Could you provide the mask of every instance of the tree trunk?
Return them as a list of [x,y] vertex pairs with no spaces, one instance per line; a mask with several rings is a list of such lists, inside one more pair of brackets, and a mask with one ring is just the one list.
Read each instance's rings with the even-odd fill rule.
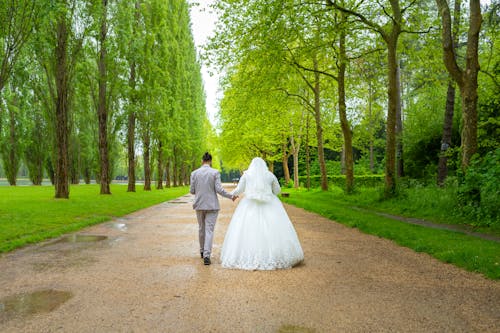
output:
[[76,148],[74,144],[70,144],[69,159],[69,166],[70,184],[75,185],[79,184],[80,178],[79,169],[79,153]]
[[300,186],[299,181],[299,169],[298,171],[299,165],[299,150],[294,150],[293,157],[294,178],[294,188],[298,188]]
[[287,152],[287,147],[286,143],[288,142],[284,142],[282,146],[282,165],[284,174],[285,184],[286,186],[290,181],[290,172],[288,166],[288,158],[289,156]]
[[[438,168],[437,182],[439,186],[443,186],[448,174],[448,170],[447,163],[448,159],[447,150],[451,147],[452,131],[454,112],[456,90],[453,79],[450,77],[448,84],[446,104],[443,125],[443,130],[441,144],[441,148],[439,157]],[[456,53],[458,43],[458,38],[460,26],[461,0],[455,0],[454,6],[453,27],[452,35],[453,47]]]
[[[270,161],[266,164],[268,164],[268,167],[270,172],[274,173],[274,162],[272,161]],[[265,157],[264,159],[266,160]]]
[[25,148],[25,159],[29,174],[29,178],[33,185],[38,186],[42,184],[43,178],[43,164],[46,152],[45,138],[44,137],[46,130],[44,127],[44,122],[41,114],[37,107],[36,101],[33,110],[33,120],[34,128],[30,130],[29,137],[31,141],[38,143],[35,145],[31,145]]
[[470,9],[466,56],[465,70],[460,69],[456,61],[456,51],[454,45],[451,22],[451,16],[447,0],[436,0],[442,19],[442,39],[444,63],[448,71],[458,85],[460,90],[462,103],[462,124],[461,139],[462,169],[466,171],[472,157],[477,152],[477,101],[478,97],[477,92],[477,78],[479,70],[478,51],[478,46],[479,34],[482,22],[481,8],[479,0],[470,0],[469,5]]
[[[135,138],[136,116],[135,110],[136,98],[136,94],[135,90],[136,84],[136,64],[135,59],[131,61],[130,65],[129,88],[130,86],[131,95],[130,102],[132,106],[128,113],[127,132],[127,145],[128,167],[128,185],[127,192],[135,192],[136,188],[135,183],[136,183],[135,166]],[[139,7],[139,1],[136,1],[135,6],[135,23],[133,27],[135,37],[135,28],[139,21],[140,16]]]
[[399,90],[397,79],[397,42],[398,36],[393,33],[387,41],[388,55],[388,109],[386,125],[386,152],[385,175],[385,196],[390,197],[394,195],[396,191],[396,121]]
[[151,177],[150,156],[150,134],[148,129],[145,129],[145,132],[143,140],[143,145],[144,153],[143,151],[144,157],[144,190],[146,191],[150,191],[151,189]]
[[477,107],[478,95],[477,91],[478,85],[478,74],[480,67],[478,57],[478,47],[479,35],[482,22],[482,18],[480,4],[480,0],[470,0],[470,12],[468,37],[467,41],[466,62],[466,69],[464,72],[464,78],[463,83],[460,89],[462,97],[462,103],[463,113],[462,111],[463,126],[461,135],[462,137],[462,168],[465,170],[469,166],[471,158],[477,151]]
[[171,161],[170,157],[167,161],[165,168],[166,178],[166,186],[167,188],[171,187]]
[[323,137],[323,131],[321,118],[320,99],[320,74],[318,71],[318,64],[316,56],[313,58],[314,68],[314,79],[315,77],[314,86],[314,106],[316,126],[317,133],[318,157],[319,164],[320,168],[321,178],[321,188],[324,192],[328,190],[328,180],[327,176],[326,165],[324,156]]
[[[127,192],[135,192],[136,190],[135,185],[136,181],[135,172],[135,133],[136,115],[134,111],[130,111],[128,115],[127,132],[127,147],[128,169],[128,185]],[[132,78],[132,71],[131,76]]]
[[69,89],[68,56],[67,51],[69,34],[65,14],[61,13],[58,18],[56,30],[56,45],[55,52],[56,64],[55,68],[56,92],[55,118],[56,122],[55,130],[56,130],[56,160],[54,173],[55,189],[55,198],[69,198],[68,152],[69,124],[69,119],[68,115],[69,109],[68,97]]
[[[295,137],[293,133],[293,126],[292,128],[290,142],[291,143],[293,162],[293,170],[294,188],[298,188],[299,186],[299,172],[298,168],[299,160],[299,155],[301,142],[300,138],[302,134],[299,135],[299,142],[295,142]],[[302,129],[302,124],[301,127]]]
[[[4,163],[5,170],[8,181],[11,186],[16,186],[17,180],[17,175],[19,168],[19,161],[18,152],[16,124],[15,107],[10,107],[8,112],[9,118],[9,142],[6,151],[7,158],[3,159],[8,163]],[[16,100],[12,104],[17,104]]]
[[91,183],[91,172],[89,167],[85,167],[83,170],[83,177],[84,183],[88,185],[89,184]]
[[373,130],[374,124],[372,114],[372,100],[373,96],[372,87],[372,83],[371,78],[368,83],[369,85],[368,107],[369,121],[369,152],[370,166],[370,170],[373,175],[374,172],[374,128]]
[[183,182],[182,186],[183,185],[185,185],[189,184],[189,178],[187,170],[187,164],[183,162],[181,170],[181,175]]
[[340,173],[341,175],[345,175],[346,174],[345,157],[345,148],[342,146],[340,153]]
[[108,108],[106,99],[107,95],[107,71],[106,67],[107,49],[106,45],[107,31],[107,12],[108,0],[102,0],[102,10],[101,25],[99,39],[99,46],[100,46],[98,67],[99,71],[99,86],[98,107],[99,139],[100,171],[100,194],[111,194],[110,187],[110,170],[107,126],[108,112]]
[[396,78],[397,82],[398,92],[396,96],[397,100],[396,101],[396,125],[395,129],[396,141],[396,152],[397,174],[398,177],[404,177],[404,167],[403,144],[403,125],[402,114],[401,91],[401,82],[400,78],[401,72],[399,62],[397,62],[397,71]]
[[437,182],[439,186],[443,186],[447,176],[448,172],[447,163],[448,159],[447,152],[451,146],[452,130],[454,110],[455,90],[454,82],[450,79],[448,83],[447,95],[445,111],[443,126],[443,131],[442,135],[441,146],[438,165],[438,173]]
[[55,186],[55,173],[54,169],[53,162],[52,158],[49,156],[47,156],[44,161],[44,166],[48,176],[51,183],[51,184]]
[[158,145],[158,149],[157,168],[157,174],[156,189],[163,189],[163,167],[162,162],[163,164],[162,157],[162,145],[161,140],[159,140]]
[[177,175],[177,153],[175,145],[173,149],[172,166],[172,170],[173,186],[176,187],[178,186]]
[[310,181],[310,155],[309,136],[309,132],[310,122],[309,113],[307,113],[306,118],[306,188],[309,190],[311,186]]
[[[345,189],[346,193],[352,193],[354,186],[354,168],[352,144],[352,135],[350,125],[347,118],[345,95],[345,81],[346,63],[345,32],[343,28],[340,33],[339,47],[340,59],[338,67],[338,86],[339,108],[339,116],[344,139],[344,143],[343,150],[346,180]],[[342,12],[342,22],[346,21]]]

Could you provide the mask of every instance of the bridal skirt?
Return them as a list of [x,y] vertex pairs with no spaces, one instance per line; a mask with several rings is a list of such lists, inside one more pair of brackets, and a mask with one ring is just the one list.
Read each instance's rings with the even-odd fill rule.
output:
[[304,254],[295,230],[281,202],[277,197],[273,196],[269,201],[264,202],[246,198],[242,198],[233,215],[229,226],[227,230],[221,252],[222,267],[249,270],[269,270],[290,268],[304,259]]

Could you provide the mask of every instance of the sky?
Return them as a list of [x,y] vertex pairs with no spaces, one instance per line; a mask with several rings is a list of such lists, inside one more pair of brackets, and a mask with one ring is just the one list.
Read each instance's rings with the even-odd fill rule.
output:
[[[193,36],[198,52],[201,52],[201,46],[207,42],[209,37],[213,34],[217,17],[216,15],[209,7],[215,0],[189,0],[188,3],[197,3],[197,5],[191,7],[191,20]],[[218,82],[220,77],[215,73],[211,76],[206,65],[202,63],[202,74],[206,96],[206,105],[208,117],[212,124],[216,126],[216,116],[218,112],[217,103],[218,99],[222,97],[222,94],[219,90]]]

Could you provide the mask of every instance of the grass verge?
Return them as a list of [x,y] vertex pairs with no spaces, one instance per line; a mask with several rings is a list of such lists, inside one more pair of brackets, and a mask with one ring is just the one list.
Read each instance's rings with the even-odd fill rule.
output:
[[50,238],[57,237],[63,234],[81,229],[87,226],[103,222],[183,195],[188,192],[188,187],[171,188],[160,190],[144,191],[140,189],[136,192],[126,192],[127,187],[123,185],[111,185],[112,195],[99,195],[99,185],[77,185],[70,188],[70,199],[54,199],[54,188],[50,186],[34,186],[20,187],[0,186],[0,253],[9,251],[27,244],[41,241]]
[[444,262],[453,264],[471,271],[481,273],[491,279],[500,280],[500,243],[481,239],[451,231],[431,229],[426,227],[408,224],[368,212],[351,209],[353,202],[353,197],[345,199],[342,193],[335,191],[324,192],[317,190],[298,190],[286,189],[291,195],[287,198],[283,198],[284,202],[294,205],[319,214],[330,219],[348,226],[357,228],[363,232],[392,240],[398,244],[412,249],[418,252],[424,252]]

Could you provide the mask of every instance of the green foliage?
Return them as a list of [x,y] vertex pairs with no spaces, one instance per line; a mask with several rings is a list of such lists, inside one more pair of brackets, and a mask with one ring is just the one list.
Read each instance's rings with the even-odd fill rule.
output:
[[480,47],[481,56],[480,63],[481,71],[478,78],[478,152],[482,157],[488,152],[500,148],[500,35],[498,32],[500,28],[500,21],[499,17],[500,5],[499,0],[494,0],[491,4],[487,5],[483,16],[482,35]]
[[495,151],[491,151],[482,158],[476,156],[472,161],[461,181],[458,188],[458,201],[461,213],[472,220],[474,225],[483,226],[494,225],[500,229],[500,206],[499,202],[500,194],[500,149],[496,149]]
[[[384,175],[355,175],[354,179],[354,183],[356,187],[378,187],[384,183]],[[331,186],[336,186],[344,189],[346,179],[345,175],[328,175],[328,181]],[[314,175],[310,177],[311,187],[314,188],[320,186],[321,179],[321,175]],[[299,182],[303,188],[305,185],[307,180],[307,176],[299,176]]]
[[126,192],[126,187],[121,185],[111,185],[113,196],[95,196],[98,191],[98,185],[80,185],[71,187],[72,200],[61,200],[53,199],[53,188],[48,186],[34,187],[12,187],[0,186],[0,253],[12,250],[25,244],[37,242],[49,238],[56,237],[62,234],[81,229],[87,226],[99,223],[128,214],[137,210],[175,198],[185,194],[189,190],[185,187],[173,188],[163,191],[152,191]]
[[23,118],[23,109],[20,107],[19,92],[9,89],[5,89],[8,94],[5,94],[7,105],[5,113],[6,115],[6,120],[3,126],[0,127],[2,130],[0,133],[0,153],[3,163],[3,168],[10,185],[16,185],[17,174],[21,165],[21,160],[23,152],[23,130],[20,122],[15,120]]
[[[479,272],[492,279],[500,279],[500,243],[480,239],[452,231],[440,230],[408,224],[381,216],[375,211],[379,209],[379,190],[373,189],[363,190],[352,196],[345,196],[340,188],[335,188],[327,193],[319,190],[310,191],[289,189],[290,196],[283,201],[306,209],[348,226],[357,228],[364,232],[393,240],[399,245],[411,248],[418,252],[425,252],[442,261],[453,264],[471,271]],[[369,209],[358,210],[359,205]],[[395,205],[388,203],[389,209]]]

